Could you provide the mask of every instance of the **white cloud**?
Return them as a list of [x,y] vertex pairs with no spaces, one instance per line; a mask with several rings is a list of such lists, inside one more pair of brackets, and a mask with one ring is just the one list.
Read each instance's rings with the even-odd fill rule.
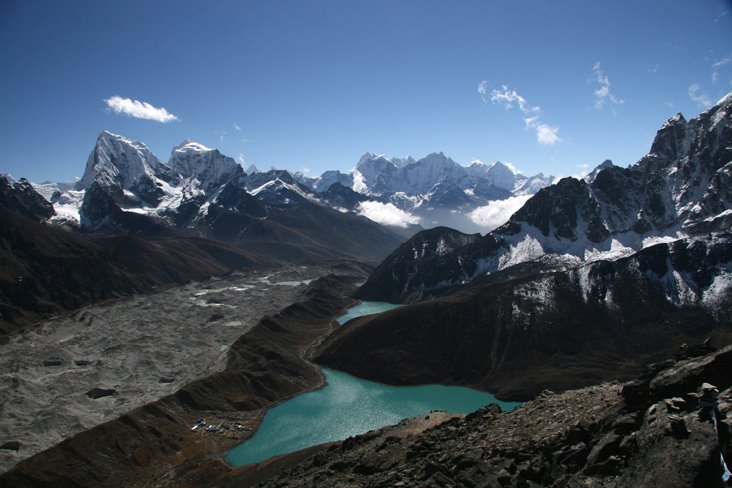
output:
[[362,193],[366,192],[368,188],[365,179],[361,173],[357,170],[352,170],[353,181],[352,190],[356,192]]
[[165,123],[178,120],[178,117],[170,113],[163,107],[158,108],[146,102],[124,98],[116,95],[104,100],[107,105],[113,112],[127,115],[131,117],[155,121]]
[[527,200],[532,197],[530,195],[518,196],[510,197],[504,200],[497,200],[488,202],[488,204],[477,208],[468,214],[471,221],[488,231],[492,230],[506,222],[512,214],[522,207]]
[[558,132],[559,128],[555,126],[551,126],[547,124],[541,123],[536,126],[537,135],[537,139],[540,144],[547,145],[553,145],[560,141],[560,138],[558,136]]
[[701,86],[697,83],[690,85],[688,91],[689,97],[701,108],[707,108],[712,106],[712,102],[709,96],[706,92],[703,92]]
[[242,167],[243,166],[247,163],[245,161],[244,154],[240,152],[239,152],[237,158],[237,159]]
[[521,170],[516,167],[516,166],[509,162],[503,161],[501,161],[502,164],[510,169],[515,175],[521,174]]
[[600,62],[598,61],[593,65],[592,72],[592,76],[591,80],[599,84],[599,86],[593,93],[595,97],[595,102],[593,106],[596,110],[602,110],[606,104],[619,105],[624,103],[625,101],[616,97],[611,90],[611,84],[607,75],[602,71]]
[[711,78],[713,83],[717,82],[719,78],[719,70],[732,61],[732,55],[727,57],[720,60],[716,62],[711,65]]
[[538,106],[531,106],[526,99],[522,96],[514,89],[509,89],[505,84],[499,89],[492,89],[488,98],[488,84],[485,80],[478,84],[478,91],[484,103],[490,102],[494,104],[502,105],[505,109],[510,110],[516,105],[524,115],[525,127],[535,129],[538,142],[543,145],[553,145],[562,141],[558,135],[559,127],[550,125],[541,121],[541,108]]
[[241,132],[242,129],[241,128],[237,123],[233,123],[233,127],[237,132]]
[[356,210],[357,213],[383,225],[405,228],[409,225],[420,223],[420,218],[411,214],[401,210],[391,203],[384,203],[373,201],[366,201],[360,203]]

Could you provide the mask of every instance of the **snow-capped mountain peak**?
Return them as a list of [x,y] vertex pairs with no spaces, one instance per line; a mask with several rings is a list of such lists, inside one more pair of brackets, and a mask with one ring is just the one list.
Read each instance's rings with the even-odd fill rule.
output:
[[88,159],[83,177],[77,184],[76,190],[83,190],[88,188],[95,182],[104,188],[114,188],[136,192],[145,201],[155,202],[159,200],[159,186],[155,182],[162,181],[169,183],[176,179],[174,172],[156,157],[145,144],[117,135],[105,130],[98,137],[94,148]]
[[169,163],[172,168],[185,178],[192,178],[197,180],[201,188],[208,191],[243,173],[241,166],[232,158],[224,155],[216,149],[212,149],[194,141],[187,139],[173,149]]
[[207,152],[213,149],[209,148],[202,144],[194,141],[188,138],[187,138],[179,144],[172,149],[171,158],[177,153],[203,152]]

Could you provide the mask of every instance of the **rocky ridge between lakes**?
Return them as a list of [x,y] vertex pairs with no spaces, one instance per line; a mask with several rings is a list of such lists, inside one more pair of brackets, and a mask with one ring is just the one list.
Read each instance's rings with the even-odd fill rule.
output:
[[[398,487],[409,486],[432,487],[647,487],[723,487],[720,454],[730,461],[729,429],[732,424],[732,345],[723,349],[696,357],[687,357],[704,352],[704,348],[687,348],[678,354],[687,359],[669,360],[649,366],[644,374],[629,383],[610,382],[557,394],[547,391],[511,412],[501,413],[497,406],[488,406],[466,416],[455,416],[438,425],[413,435],[399,434],[419,419],[406,420],[397,425],[266,462],[256,466],[242,468],[203,486],[303,487],[307,486]],[[713,391],[712,382],[720,392],[718,397],[717,434],[708,409],[699,408]]]

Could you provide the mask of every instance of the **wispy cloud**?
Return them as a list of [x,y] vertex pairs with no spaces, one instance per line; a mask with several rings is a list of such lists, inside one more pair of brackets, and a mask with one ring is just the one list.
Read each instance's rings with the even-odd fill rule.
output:
[[658,72],[660,68],[660,64],[657,64],[653,66],[654,67],[648,69],[647,72],[651,73],[655,73],[654,74]]
[[722,8],[720,14],[714,19],[714,23],[716,23],[718,22],[729,13],[728,12],[726,9]]
[[688,91],[689,97],[701,108],[707,108],[712,106],[712,101],[708,94],[704,91],[698,83],[696,83],[689,86]]
[[116,95],[104,100],[110,110],[115,113],[122,114],[135,118],[150,120],[165,123],[178,120],[178,117],[170,113],[163,107],[158,108],[148,103],[128,98],[123,98]]
[[592,74],[590,81],[597,83],[599,85],[593,92],[595,98],[595,102],[593,106],[596,110],[602,110],[606,104],[615,105],[623,104],[625,101],[616,97],[611,90],[611,84],[607,75],[602,70],[600,60],[592,66]]
[[711,75],[712,83],[716,83],[719,78],[719,71],[725,66],[732,62],[732,53],[731,55],[716,62],[711,65]]
[[477,90],[482,99],[484,103],[488,103],[488,101],[489,85],[487,80],[482,80],[478,85]]
[[237,132],[241,132],[242,130],[240,126],[236,123],[233,123],[233,127]]
[[375,201],[365,201],[360,203],[356,210],[357,213],[383,225],[405,228],[413,224],[419,224],[420,218],[404,211],[398,208],[392,203],[383,203]]
[[502,105],[505,109],[509,110],[516,106],[523,113],[524,119],[525,127],[535,129],[538,143],[545,145],[553,145],[562,141],[558,135],[559,127],[550,125],[541,120],[541,107],[530,105],[526,99],[518,93],[515,89],[510,89],[507,85],[502,85],[501,89],[494,89],[489,92],[489,87],[488,82],[484,80],[478,84],[477,90],[484,103],[490,102],[494,104]]
[[237,160],[238,160],[241,166],[244,166],[246,163],[243,152],[242,154],[240,151],[237,156]]

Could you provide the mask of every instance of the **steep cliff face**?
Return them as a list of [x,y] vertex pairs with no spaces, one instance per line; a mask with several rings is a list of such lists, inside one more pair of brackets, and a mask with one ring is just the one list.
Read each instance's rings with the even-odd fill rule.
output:
[[438,227],[417,234],[403,244],[376,268],[365,284],[357,292],[355,297],[368,299],[375,298],[396,303],[418,299],[431,291],[440,290],[448,284],[461,283],[471,280],[478,270],[482,257],[496,251],[501,241],[483,238],[478,234],[468,235],[455,230],[443,227]]
[[[319,349],[317,362],[366,378],[393,384],[454,383],[480,386],[507,399],[528,399],[545,388],[560,389],[589,385],[612,377],[634,375],[641,365],[671,354],[681,343],[699,341],[710,335],[732,339],[732,279],[732,236],[728,233],[712,238],[691,238],[649,247],[632,256],[614,261],[598,261],[565,271],[544,272],[527,263],[453,290],[450,294],[349,323],[326,340]],[[451,265],[451,254],[445,254],[445,262]]]
[[172,169],[176,171],[184,178],[188,178],[196,181],[196,186],[200,187],[204,192],[209,193],[234,178],[241,177],[244,173],[241,167],[234,159],[224,155],[216,149],[211,149],[199,143],[187,139],[173,149],[168,164]]

